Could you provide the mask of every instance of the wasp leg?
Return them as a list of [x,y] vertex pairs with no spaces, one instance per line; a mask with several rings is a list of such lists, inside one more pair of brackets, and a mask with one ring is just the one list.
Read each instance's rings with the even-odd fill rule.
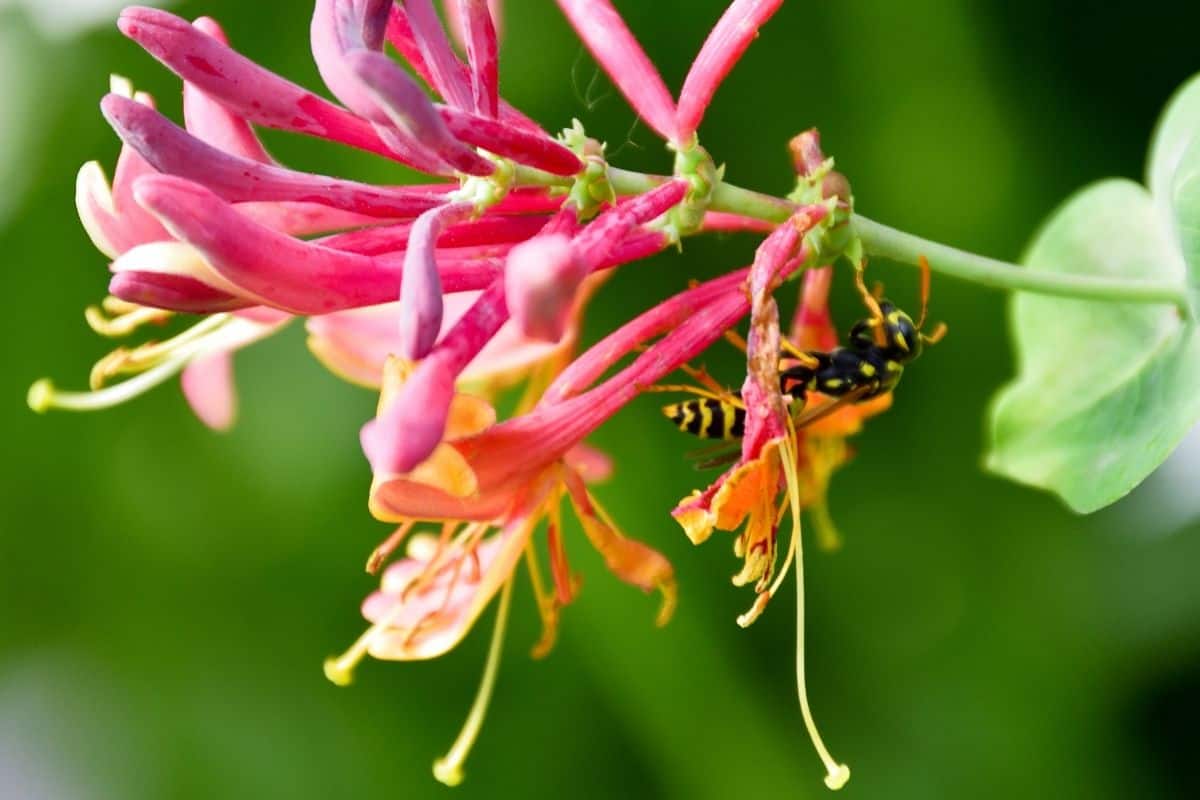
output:
[[799,349],[785,337],[781,337],[781,349],[785,351],[789,357],[800,363],[797,365],[809,369],[817,369],[820,365],[820,361],[809,353]]
[[703,366],[697,368],[685,363],[680,366],[680,370],[697,382],[701,387],[718,394],[727,394],[728,390],[709,375]]
[[722,403],[728,403],[739,408],[745,408],[740,398],[726,390],[712,391],[699,387],[682,384],[653,384],[642,388],[643,391],[652,392],[672,392],[692,394],[700,397],[710,399]]
[[934,328],[932,332],[928,335],[922,334],[922,338],[926,344],[936,344],[945,336],[948,331],[947,325],[943,322],[939,322]]
[[874,330],[874,337],[878,346],[883,347],[887,345],[886,333],[883,326],[884,316],[876,298],[866,287],[864,275],[866,264],[855,266],[855,285],[865,306],[871,314],[871,325]]
[[799,429],[811,424],[827,416],[843,406],[854,403],[861,399],[871,390],[871,386],[861,386],[818,407],[801,413],[794,420],[795,427]]

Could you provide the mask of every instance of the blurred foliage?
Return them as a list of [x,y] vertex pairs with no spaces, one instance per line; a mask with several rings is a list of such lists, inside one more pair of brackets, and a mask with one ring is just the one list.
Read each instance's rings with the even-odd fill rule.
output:
[[[34,416],[23,407],[26,387],[42,374],[79,386],[104,347],[83,324],[81,309],[104,293],[104,263],[75,221],[71,197],[77,165],[97,157],[110,168],[118,147],[95,107],[112,70],[129,76],[177,115],[176,81],[111,28],[72,43],[38,43],[25,68],[43,97],[21,157],[33,178],[0,242],[13,289],[0,325],[5,349],[0,436],[8,453],[0,486],[0,787],[58,786],[44,796],[97,798],[442,797],[428,767],[456,735],[481,671],[487,623],[452,655],[429,664],[367,664],[350,690],[325,682],[320,662],[362,630],[356,606],[374,582],[360,571],[367,552],[388,531],[364,507],[369,475],[356,438],[374,398],[325,374],[306,353],[298,327],[238,357],[243,417],[227,437],[202,429],[172,387],[100,416]],[[847,543],[835,556],[808,552],[810,685],[816,714],[833,752],[853,768],[847,797],[1196,797],[1200,789],[1194,716],[1200,703],[1200,529],[1149,537],[1162,507],[1135,495],[1110,512],[1078,519],[1051,498],[984,475],[978,466],[987,396],[1011,374],[1003,296],[949,281],[934,282],[933,317],[949,321],[952,334],[910,371],[892,412],[869,425],[854,463],[836,480],[830,503]],[[775,18],[718,95],[701,135],[734,182],[781,192],[790,185],[786,139],[814,123],[854,184],[864,214],[930,237],[1009,259],[1017,257],[1039,221],[1073,189],[1103,175],[1139,177],[1147,136],[1168,95],[1195,71],[1195,3],[1088,4],[928,0],[821,3],[792,1]],[[786,592],[750,631],[732,624],[749,598],[728,584],[736,565],[723,540],[693,549],[665,512],[701,479],[681,458],[693,444],[661,419],[652,396],[623,411],[595,440],[616,457],[619,477],[599,494],[627,530],[661,548],[677,564],[682,596],[676,619],[661,632],[651,622],[656,601],[615,583],[575,531],[567,546],[586,580],[582,598],[565,612],[559,647],[542,663],[525,657],[538,632],[529,591],[519,587],[496,698],[459,797],[731,797],[822,796],[821,769],[804,736],[793,693],[793,615]],[[504,95],[553,128],[579,117],[624,167],[666,170],[670,157],[632,117],[546,0],[508,0],[502,81]],[[621,272],[596,300],[587,327],[589,340],[679,287],[749,259],[751,239],[708,239]],[[217,16],[241,50],[304,85],[320,86],[307,49],[308,3],[180,2],[181,14]],[[724,3],[716,0],[617,2],[673,87]],[[399,178],[393,166],[317,143],[268,135],[273,152],[296,166],[383,181]],[[911,271],[880,264],[875,271],[901,299],[916,290]],[[722,345],[706,359],[714,374],[735,382],[738,356]],[[859,312],[844,280],[836,306],[843,324]]]

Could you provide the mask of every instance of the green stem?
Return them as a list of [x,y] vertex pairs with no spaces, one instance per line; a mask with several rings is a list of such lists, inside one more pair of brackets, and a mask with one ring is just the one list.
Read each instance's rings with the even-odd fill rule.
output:
[[1186,288],[1176,283],[1146,281],[1033,270],[1006,262],[978,255],[912,235],[878,223],[856,214],[851,223],[863,243],[867,253],[914,265],[923,257],[927,259],[931,270],[954,276],[981,285],[1013,291],[1024,291],[1084,299],[1129,302],[1174,304],[1185,312],[1189,309]]
[[[1135,280],[1034,270],[1010,263],[978,255],[903,232],[855,214],[851,222],[867,253],[916,266],[924,256],[931,270],[985,286],[1011,291],[1021,291],[1083,299],[1123,302],[1171,304],[1190,315],[1190,307],[1186,287],[1175,283]],[[795,209],[795,204],[785,199],[720,182],[716,186],[709,206],[710,210],[733,213],[770,222],[784,222]],[[609,167],[609,180],[617,195],[635,195],[649,191],[671,178]]]

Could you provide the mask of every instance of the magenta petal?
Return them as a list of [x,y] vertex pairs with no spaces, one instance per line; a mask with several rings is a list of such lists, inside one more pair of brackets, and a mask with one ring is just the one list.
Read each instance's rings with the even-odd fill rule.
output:
[[442,324],[442,288],[437,260],[436,244],[443,227],[466,218],[475,211],[473,205],[468,203],[446,205],[426,212],[419,217],[413,225],[404,259],[403,278],[399,293],[400,305],[400,335],[402,355],[411,360],[422,359],[433,347]]
[[593,267],[607,259],[610,254],[636,226],[652,221],[680,202],[685,196],[688,186],[685,180],[670,181],[603,213],[580,233],[573,245],[578,257]]
[[346,53],[345,61],[354,75],[366,88],[376,103],[386,114],[386,119],[415,139],[441,159],[458,170],[475,175],[489,175],[495,167],[453,136],[429,99],[412,78],[393,61],[382,53],[360,50]]
[[541,132],[532,132],[511,125],[506,122],[493,120],[450,107],[438,108],[443,120],[451,133],[461,141],[528,165],[559,175],[576,175],[584,166],[573,152]]
[[449,331],[433,352],[418,364],[393,401],[362,432],[362,443],[377,479],[381,474],[409,472],[427,458],[442,440],[457,377],[495,335],[508,319],[502,281],[496,281],[478,296],[475,302]]
[[267,70],[176,16],[156,9],[135,6],[125,9],[118,20],[118,26],[125,35],[137,42],[169,69],[251,123],[328,139],[403,161],[402,157],[384,143],[371,124],[305,89]]
[[496,30],[487,0],[457,0],[446,5],[456,7],[463,30],[466,50],[472,79],[472,89],[475,112],[485,117],[492,118],[498,116],[498,46]]
[[661,136],[669,141],[677,141],[675,125],[675,105],[659,73],[609,0],[558,0],[558,4],[585,45],[642,119]]
[[337,98],[358,115],[372,121],[379,136],[408,162],[418,166],[423,171],[441,174],[449,171],[449,167],[409,131],[397,128],[388,118],[370,91],[354,73],[348,54],[359,51],[380,51],[391,3],[378,0],[318,0],[315,6],[311,26],[311,46],[314,58],[323,80]]
[[408,473],[428,457],[442,439],[454,390],[455,375],[443,364],[435,362],[414,371],[404,384],[394,401],[380,412],[379,416],[365,424],[360,433],[361,444],[376,477]]
[[758,34],[758,30],[782,5],[783,0],[734,0],[711,31],[690,69],[680,94],[677,113],[678,133],[681,141],[687,141],[698,127],[717,88]]
[[[491,252],[498,249],[489,246],[504,245],[525,240],[537,233],[546,222],[545,216],[494,216],[489,215],[479,219],[445,227],[437,239],[438,249],[478,247]],[[405,250],[412,230],[411,222],[352,231],[322,239],[318,243],[330,248],[371,255]]]
[[[438,88],[432,71],[426,63],[416,39],[404,8],[398,4],[393,6],[386,33],[387,40],[425,83],[436,91],[445,96]],[[544,130],[536,123],[501,99],[499,105],[500,118],[508,124],[530,132],[545,134]],[[467,84],[470,79],[468,67],[455,58],[455,68],[458,72],[463,83]]]
[[229,294],[190,277],[166,273],[123,271],[113,275],[109,284],[109,292],[120,299],[136,304],[187,313],[216,313],[250,307],[254,305],[252,301]]
[[525,336],[551,342],[558,341],[565,331],[578,287],[589,272],[588,265],[575,256],[570,239],[560,234],[551,234],[536,237],[516,246],[509,253],[505,268],[505,283],[507,306],[514,322]]
[[[183,89],[183,111],[187,131],[201,140],[223,151],[254,161],[273,163],[249,123],[235,114],[191,83],[185,82]],[[229,45],[223,31],[215,21],[202,16],[193,23],[194,27],[224,45]]]
[[304,173],[264,164],[227,153],[198,140],[154,110],[123,97],[111,94],[102,99],[101,107],[107,119],[125,143],[132,147],[160,172],[189,179],[207,187],[227,201],[288,201],[311,202],[376,217],[410,217],[439,204],[443,199],[420,189],[381,187]]
[[235,422],[237,403],[233,377],[232,354],[227,351],[221,351],[197,358],[188,364],[181,374],[181,386],[188,404],[199,419],[210,428],[220,431],[228,430]]
[[[139,202],[166,224],[175,237],[196,247],[215,271],[260,303],[301,315],[325,313],[335,310],[394,301],[401,273],[399,261],[347,253],[303,242],[256,224],[204,187],[174,176],[148,176],[139,181],[135,193]],[[448,264],[439,277],[447,292],[487,287],[499,271],[498,264],[484,261]]]
[[463,66],[455,54],[430,0],[406,0],[403,6],[414,40],[431,75],[435,89],[449,104],[462,109],[473,109],[472,92]]

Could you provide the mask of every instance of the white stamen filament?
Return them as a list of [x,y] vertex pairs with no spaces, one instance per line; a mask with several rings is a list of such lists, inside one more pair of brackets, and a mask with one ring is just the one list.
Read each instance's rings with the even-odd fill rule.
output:
[[806,686],[804,650],[805,632],[805,621],[803,563],[801,532],[799,484],[796,465],[797,453],[794,445],[795,439],[794,433],[785,442],[782,455],[794,526],[793,540],[796,566],[797,608],[797,636],[796,669],[798,695],[803,719],[813,745],[827,770],[824,782],[833,791],[843,787],[849,779],[850,772],[847,766],[836,761],[826,748],[815,724],[809,704]]
[[406,606],[401,598],[397,597],[392,607],[376,622],[360,635],[356,641],[340,656],[327,658],[323,666],[325,677],[337,686],[349,686],[352,682],[353,670],[365,656],[374,638],[382,631],[389,627],[399,618]]
[[194,358],[212,352],[244,346],[273,332],[277,326],[266,325],[220,313],[208,318],[170,340],[171,347],[157,354],[151,366],[133,377],[112,386],[85,392],[59,391],[49,379],[39,380],[31,386],[27,395],[28,406],[36,412],[43,413],[51,409],[78,411],[89,411],[106,409],[127,401],[146,392],[182,371]]
[[463,781],[463,765],[481,729],[491,697],[499,668],[513,582],[511,577],[502,587],[495,625],[482,678],[476,696],[462,730],[446,755],[436,760],[433,766],[433,773],[436,779],[448,786],[456,786]]

